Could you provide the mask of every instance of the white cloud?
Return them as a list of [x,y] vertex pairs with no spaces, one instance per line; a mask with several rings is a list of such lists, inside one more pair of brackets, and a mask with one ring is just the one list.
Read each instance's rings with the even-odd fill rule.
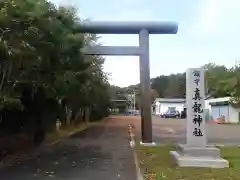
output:
[[197,17],[194,22],[191,30],[194,34],[199,35],[209,35],[216,34],[220,31],[227,30],[230,28],[228,26],[233,23],[233,19],[235,20],[239,19],[238,16],[239,18],[240,1],[238,0],[203,0],[199,7],[199,11],[197,13]]
[[119,1],[117,3],[117,1],[113,3],[114,7],[119,8],[117,7],[122,7],[120,8],[125,7],[125,8],[132,7],[141,5],[141,4],[145,1],[141,0],[123,0]]
[[139,83],[139,64],[138,57],[131,56],[131,57],[124,56],[120,57],[108,57],[105,62],[104,69],[105,72],[110,72],[111,74],[111,76],[109,78],[109,82],[112,84],[124,87],[129,85],[131,84],[135,84]]
[[141,10],[139,7],[137,10],[133,8],[131,9],[125,10],[120,13],[119,14],[119,19],[130,21],[149,21],[156,20],[159,19],[155,16],[153,14],[150,9],[145,9]]
[[57,5],[73,5],[75,1],[73,0],[66,0],[68,1],[64,0],[47,0]]
[[218,5],[217,1],[219,0],[204,0],[199,9],[199,10],[196,21],[193,26],[193,30],[192,31],[198,34],[198,33],[209,34],[207,33],[212,33],[216,30],[218,17]]

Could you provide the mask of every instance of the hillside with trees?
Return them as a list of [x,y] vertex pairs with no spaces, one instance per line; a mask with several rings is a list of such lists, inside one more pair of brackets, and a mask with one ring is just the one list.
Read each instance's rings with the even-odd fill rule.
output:
[[[227,68],[222,65],[218,65],[211,63],[202,66],[205,68],[205,80],[206,96],[216,97],[214,98],[221,97],[232,96],[235,101],[239,102],[240,98],[240,66],[238,65],[231,68]],[[177,73],[179,74],[163,75],[151,79],[151,88],[152,88],[151,92],[152,102],[156,97],[165,98],[185,98],[186,88],[186,73]],[[122,92],[127,89],[134,89],[136,93],[136,100],[138,109],[140,104],[140,85],[139,84],[135,85],[131,85],[125,88],[118,88],[118,92]]]
[[61,119],[63,125],[77,124],[82,121],[96,120],[107,116],[110,103],[109,98],[109,85],[107,80],[107,76],[102,70],[104,59],[99,56],[84,56],[80,50],[83,46],[91,44],[97,44],[97,37],[89,34],[81,34],[77,33],[77,28],[81,26],[82,19],[76,15],[75,9],[67,7],[57,7],[53,4],[45,0],[6,0],[0,2],[0,52],[1,56],[0,61],[0,139],[6,136],[11,137],[15,134],[24,134],[28,137],[32,137],[33,141],[38,144],[44,140],[46,132],[50,132],[54,130],[57,117]]
[[[238,96],[239,86],[240,70],[240,66],[238,65],[229,69],[222,65],[218,65],[211,63],[203,66],[205,70],[205,81],[206,95],[209,96],[217,98],[218,97],[233,96]],[[159,97],[183,98],[185,98],[186,86],[186,82],[185,78],[186,74],[182,73],[183,74],[172,74],[168,76],[161,76],[154,78],[151,80],[152,84],[152,89],[155,89],[159,95]]]

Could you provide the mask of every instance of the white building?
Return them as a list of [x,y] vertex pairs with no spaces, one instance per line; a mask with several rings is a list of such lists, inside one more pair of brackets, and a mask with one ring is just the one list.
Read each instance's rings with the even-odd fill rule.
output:
[[174,109],[180,112],[184,109],[186,105],[185,106],[186,102],[186,99],[178,98],[156,98],[155,103],[154,101],[155,108],[153,109],[155,109],[153,113],[157,115],[163,114],[164,113],[169,109]]
[[223,97],[221,98],[213,98],[205,100],[205,109],[209,110],[208,111],[208,119],[206,120],[215,120],[220,117],[223,116],[225,117],[225,122],[230,123],[239,123],[240,115],[239,117],[240,109],[233,106],[230,102],[231,97]]
[[[234,107],[230,102],[231,97],[224,97],[220,98],[209,98],[205,100],[205,108],[204,106],[206,119],[207,121],[211,120],[216,121],[220,116],[225,117],[225,122],[230,123],[240,123],[240,108],[238,107]],[[168,109],[175,109],[179,111],[180,113],[186,106],[186,99],[176,98],[156,98],[156,99],[153,105],[154,107],[153,114],[158,115],[165,113]]]

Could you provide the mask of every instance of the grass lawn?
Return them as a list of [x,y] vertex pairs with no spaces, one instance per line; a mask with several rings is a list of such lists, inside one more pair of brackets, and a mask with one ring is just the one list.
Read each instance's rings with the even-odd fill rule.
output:
[[225,159],[229,160],[230,164],[230,168],[219,169],[201,168],[192,168],[186,167],[182,168],[175,166],[169,154],[170,150],[176,149],[170,145],[165,146],[151,147],[147,147],[137,146],[136,148],[141,169],[144,176],[146,180],[160,180],[164,179],[169,180],[240,180],[240,148],[230,147],[224,147],[220,148],[222,157]]

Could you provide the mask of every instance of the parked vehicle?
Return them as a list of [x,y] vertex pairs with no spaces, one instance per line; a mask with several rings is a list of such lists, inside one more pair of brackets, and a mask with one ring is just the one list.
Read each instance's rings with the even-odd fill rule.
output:
[[180,118],[180,112],[176,110],[171,111],[169,110],[164,113],[162,115],[163,118]]

